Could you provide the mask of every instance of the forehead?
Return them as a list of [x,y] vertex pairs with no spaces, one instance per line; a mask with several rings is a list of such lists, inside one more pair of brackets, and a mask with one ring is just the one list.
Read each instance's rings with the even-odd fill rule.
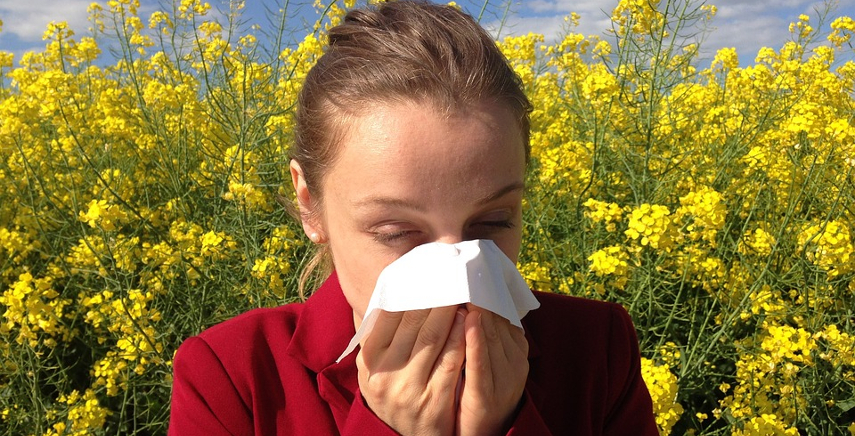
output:
[[412,103],[398,103],[371,107],[360,116],[352,118],[346,133],[339,145],[339,153],[325,180],[325,191],[337,191],[339,195],[351,199],[365,195],[406,196],[417,196],[429,202],[467,194],[482,194],[486,191],[511,182],[521,182],[525,172],[525,154],[520,126],[510,110],[502,104],[484,103],[448,111],[442,111],[431,105]]

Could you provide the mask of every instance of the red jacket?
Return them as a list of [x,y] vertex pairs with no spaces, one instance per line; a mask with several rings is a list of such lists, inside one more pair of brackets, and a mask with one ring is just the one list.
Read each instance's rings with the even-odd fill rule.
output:
[[[354,333],[352,310],[343,296],[335,273],[303,304],[290,304],[276,308],[253,310],[209,329],[183,342],[175,357],[169,435],[189,435],[397,435],[370,411],[358,391],[355,351],[338,364],[334,363]],[[541,307],[522,319],[530,346],[530,370],[522,406],[508,435],[657,435],[651,399],[641,376],[639,352],[635,330],[626,311],[620,305],[538,292]]]

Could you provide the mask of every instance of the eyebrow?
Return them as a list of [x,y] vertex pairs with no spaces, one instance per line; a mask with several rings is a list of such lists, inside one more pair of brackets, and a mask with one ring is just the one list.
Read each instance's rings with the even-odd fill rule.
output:
[[520,190],[524,190],[525,186],[523,182],[515,182],[509,185],[508,185],[492,194],[488,195],[477,201],[477,205],[484,205],[500,198],[512,192]]
[[[404,199],[391,197],[375,196],[369,196],[353,203],[355,207],[366,207],[378,205],[408,209],[420,212],[424,212],[425,208],[420,205]],[[524,182],[515,182],[477,200],[475,204],[484,205],[500,198],[512,192],[525,189]]]

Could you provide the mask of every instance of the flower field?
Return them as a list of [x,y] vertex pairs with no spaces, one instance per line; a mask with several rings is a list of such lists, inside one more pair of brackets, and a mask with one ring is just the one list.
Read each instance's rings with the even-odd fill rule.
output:
[[[696,40],[714,19],[715,7],[691,0],[621,0],[613,12],[611,32],[598,37],[574,33],[577,16],[567,17],[567,34],[551,45],[540,34],[505,38],[498,42],[522,78],[532,102],[532,160],[525,203],[524,245],[518,268],[536,289],[619,302],[631,312],[641,343],[644,377],[650,389],[662,435],[855,435],[855,48],[855,20],[833,14],[793,17],[789,40],[759,52],[753,65],[739,66],[734,49],[721,49],[706,69]],[[166,10],[142,14],[137,0],[114,0],[90,7],[91,31],[77,34],[61,22],[47,27],[44,50],[16,58],[0,50],[0,431],[7,435],[164,434],[168,421],[172,355],[183,339],[248,309],[297,301],[299,272],[311,256],[311,245],[288,212],[291,195],[287,156],[300,81],[322,51],[325,31],[353,4],[317,5],[318,23],[294,31],[284,10],[273,14],[268,27],[243,25],[239,2],[220,13],[198,0],[183,0]]]

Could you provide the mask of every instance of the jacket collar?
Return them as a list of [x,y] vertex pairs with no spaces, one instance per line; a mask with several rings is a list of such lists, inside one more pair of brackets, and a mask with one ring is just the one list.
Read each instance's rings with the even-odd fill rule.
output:
[[[320,373],[324,369],[333,364],[345,348],[355,333],[353,322],[353,311],[343,294],[336,274],[334,271],[330,276],[310,297],[304,305],[288,348],[287,353],[299,361],[306,367],[316,373]],[[345,365],[346,358],[341,363]]]

